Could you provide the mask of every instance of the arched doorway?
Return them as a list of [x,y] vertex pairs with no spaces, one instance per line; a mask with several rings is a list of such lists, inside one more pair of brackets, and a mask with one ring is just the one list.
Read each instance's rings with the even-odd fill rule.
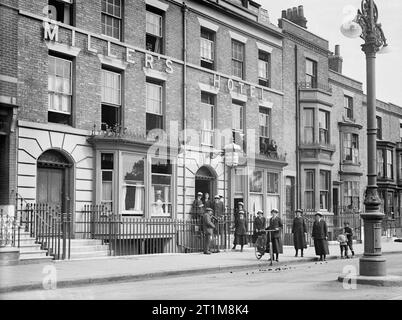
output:
[[212,201],[216,192],[216,174],[214,170],[213,169],[206,166],[201,166],[196,173],[195,180],[195,195],[199,192],[205,193],[209,193],[210,197]]
[[58,206],[62,212],[66,212],[69,208],[70,192],[70,172],[72,165],[70,161],[60,152],[55,150],[47,150],[37,159],[37,203],[46,203],[54,207]]

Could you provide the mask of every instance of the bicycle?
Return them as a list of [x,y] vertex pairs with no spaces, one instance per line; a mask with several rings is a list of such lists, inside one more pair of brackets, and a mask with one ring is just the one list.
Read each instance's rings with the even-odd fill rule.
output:
[[[258,234],[257,239],[255,243],[255,256],[259,261],[266,252],[267,246],[267,235],[268,233],[271,238],[272,236],[272,232],[276,230],[262,230],[264,231],[259,231]],[[272,241],[272,237],[270,242],[269,240],[269,243],[270,264],[272,267],[273,261],[273,254]]]

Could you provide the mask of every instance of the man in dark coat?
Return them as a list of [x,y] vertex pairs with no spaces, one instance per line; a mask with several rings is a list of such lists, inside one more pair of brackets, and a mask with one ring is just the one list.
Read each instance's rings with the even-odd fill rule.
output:
[[203,223],[204,243],[204,254],[211,254],[210,248],[211,238],[212,240],[213,231],[215,227],[211,220],[213,211],[211,208],[207,208],[205,213],[204,213],[202,221]]
[[201,199],[203,194],[200,192],[198,192],[197,195],[196,199],[193,202],[191,211],[193,219],[201,219],[203,214],[204,214],[204,205]]
[[347,237],[347,244],[351,251],[352,254],[352,258],[354,256],[353,243],[353,232],[351,228],[350,229],[349,224],[350,223],[346,222],[344,224],[344,232]]
[[274,208],[271,211],[272,216],[269,221],[269,226],[265,229],[271,231],[267,238],[267,247],[266,252],[269,252],[269,244],[272,238],[272,245],[273,251],[276,255],[275,259],[278,263],[279,253],[283,253],[283,248],[281,239],[281,235],[280,233],[283,226],[282,222],[278,215],[278,210]]
[[[220,199],[219,195],[214,196],[214,201],[212,204],[212,208],[214,212],[215,221],[219,221],[218,222],[217,228],[215,228],[215,234],[219,234],[223,236],[225,232],[226,228],[224,216],[224,205],[222,201],[220,201]],[[222,241],[224,239],[221,239],[221,243]]]
[[296,212],[296,216],[293,221],[292,231],[294,244],[294,247],[296,251],[295,256],[296,258],[298,255],[298,251],[300,248],[301,252],[301,257],[303,257],[303,249],[307,247],[306,244],[306,239],[307,229],[305,221],[303,217],[301,217],[302,211],[303,210],[297,209]]
[[322,215],[319,211],[315,215],[315,219],[312,230],[312,236],[314,240],[314,243],[316,255],[320,255],[320,261],[326,261],[326,255],[329,254],[328,243],[327,244],[328,231],[326,222],[322,219]]
[[205,193],[204,198],[203,204],[204,202],[204,207],[205,209],[209,208],[213,209],[213,203],[211,199],[210,200],[210,196],[209,193]]

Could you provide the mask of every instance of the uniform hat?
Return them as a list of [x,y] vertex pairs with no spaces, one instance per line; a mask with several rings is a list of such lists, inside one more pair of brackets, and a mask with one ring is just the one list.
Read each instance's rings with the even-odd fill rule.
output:
[[199,192],[196,194],[202,196],[204,194],[201,192]]
[[244,206],[244,203],[242,202],[238,202],[238,205],[240,205]]
[[207,209],[206,207],[206,212],[213,212],[213,209],[208,207]]
[[219,195],[214,195],[216,196],[213,198],[218,199],[221,197]]
[[271,213],[274,212],[278,212],[276,213],[280,212],[275,208],[274,207],[271,211]]
[[262,214],[264,213],[260,210],[257,211],[257,216],[258,214]]
[[298,213],[297,212],[303,213],[304,212],[300,209],[298,209],[294,212]]
[[322,217],[322,213],[321,212],[317,212],[315,215],[315,216],[319,216]]

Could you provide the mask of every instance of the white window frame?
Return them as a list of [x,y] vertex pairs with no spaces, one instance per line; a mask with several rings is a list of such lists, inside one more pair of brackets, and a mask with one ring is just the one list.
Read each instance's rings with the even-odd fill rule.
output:
[[[146,201],[146,169],[147,159],[146,155],[137,153],[129,152],[120,152],[121,161],[120,180],[121,184],[120,195],[120,202],[122,210],[121,209],[122,214],[128,215],[145,216],[146,206],[147,206]],[[142,184],[127,183],[124,178],[124,157],[128,155],[129,156],[134,156],[139,157],[139,159],[143,158],[144,162],[144,176]],[[143,188],[143,211],[141,212],[133,210],[124,210],[125,206],[125,195],[123,190],[129,186],[134,186]]]
[[[201,112],[202,114],[206,114],[208,109],[209,109],[210,118],[209,120],[211,121],[206,121],[206,119],[202,117],[201,120],[202,122],[201,127],[202,125],[201,136],[201,144],[209,146],[213,145],[214,138],[215,124],[215,96],[210,94],[206,92],[202,92],[200,95],[205,94],[209,96],[213,96],[214,104],[208,104],[204,102],[201,101],[201,108],[202,108]],[[209,126],[206,126],[207,122],[209,122],[211,128],[205,128]]]
[[[53,55],[49,55],[49,61],[51,58],[55,60],[55,66],[54,64],[55,73],[51,75],[55,77],[54,89],[52,90],[49,88],[50,84],[50,72],[48,72],[48,111],[65,114],[71,115],[72,103],[72,61],[70,60],[64,59]],[[68,62],[69,66],[69,71],[70,75],[69,82],[69,92],[59,91],[56,90],[57,72],[56,73],[57,67],[57,61],[60,60],[64,62]],[[51,96],[67,97],[69,101],[68,106],[68,111],[57,110],[50,107],[51,103]],[[67,78],[62,77],[63,80]],[[63,74],[64,76],[64,72],[63,70]],[[50,60],[49,63],[50,65]]]
[[[109,5],[108,1],[112,1],[113,3],[113,7],[118,7],[114,4],[116,0],[101,0],[101,4],[102,6],[102,2],[106,2],[106,11],[103,11],[101,6],[101,22],[102,34],[108,37],[109,37],[120,40],[122,39],[122,25],[123,25],[122,21],[123,19],[122,15],[123,5],[124,7],[123,1],[125,0],[120,0],[119,13],[119,15],[115,15],[115,13],[109,13],[107,10],[108,5]],[[112,27],[111,25],[112,31],[112,35],[107,34],[107,18],[110,18],[112,22]],[[115,28],[113,23],[116,19],[119,23],[119,27],[118,28],[119,32],[119,36],[117,37],[114,36],[114,30]],[[103,32],[103,25],[105,25],[105,32]],[[105,23],[103,23],[103,17],[105,17]]]

